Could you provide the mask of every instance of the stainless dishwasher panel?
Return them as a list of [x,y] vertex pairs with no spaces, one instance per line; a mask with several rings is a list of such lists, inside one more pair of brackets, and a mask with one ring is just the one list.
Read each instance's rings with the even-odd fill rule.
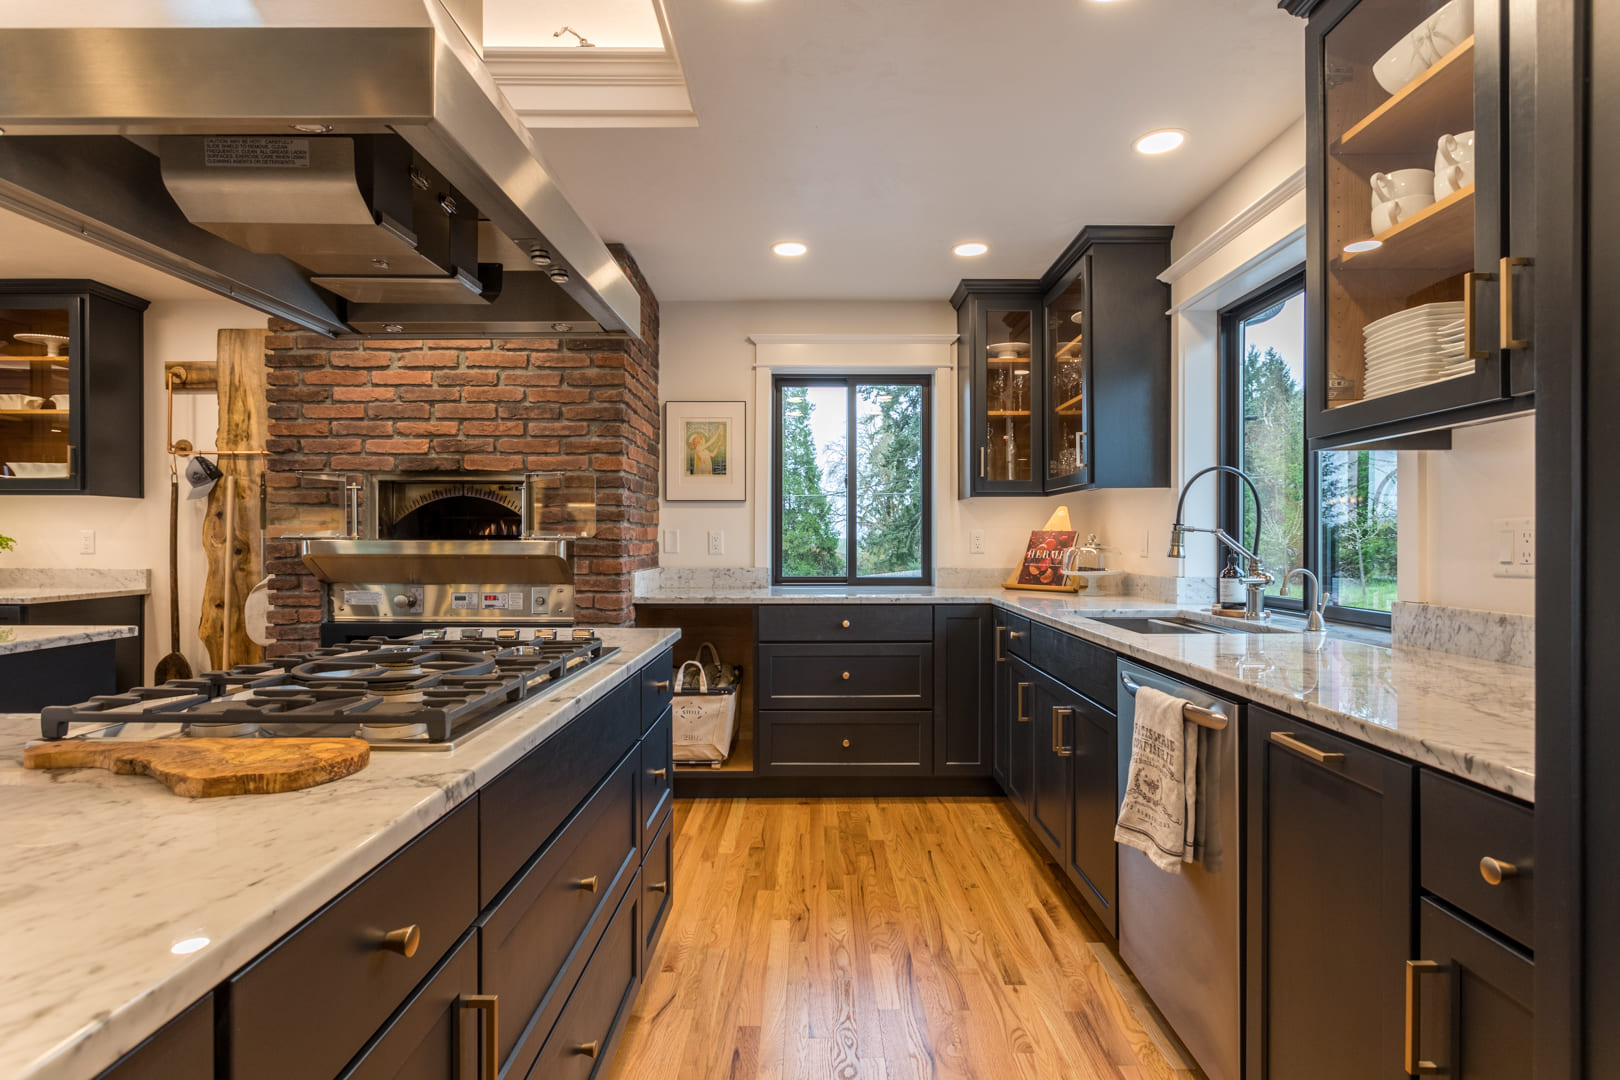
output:
[[[1240,773],[1242,719],[1237,704],[1121,658],[1118,675],[1228,715],[1229,723],[1222,732],[1199,728],[1197,862],[1184,865],[1181,875],[1165,873],[1134,848],[1118,847],[1119,950],[1122,957],[1210,1080],[1241,1080],[1243,989],[1241,887],[1243,872]],[[1121,679],[1117,679],[1119,792],[1124,796],[1134,724],[1134,698]]]

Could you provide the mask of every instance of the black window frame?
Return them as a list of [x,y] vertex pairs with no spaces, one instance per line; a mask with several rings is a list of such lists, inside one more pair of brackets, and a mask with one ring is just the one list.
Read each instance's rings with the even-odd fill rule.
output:
[[[934,515],[933,492],[933,377],[924,375],[863,373],[842,375],[783,375],[773,376],[771,422],[772,441],[771,584],[781,586],[842,584],[853,587],[893,587],[932,586],[934,582],[933,547]],[[856,552],[856,459],[853,442],[856,425],[856,390],[861,385],[903,385],[920,387],[922,399],[922,499],[921,575],[904,577],[860,577]],[[846,439],[851,440],[846,452],[846,498],[845,575],[806,577],[784,575],[782,553],[782,392],[784,387],[841,386],[847,389]]]
[[[1219,311],[1219,444],[1221,464],[1237,465],[1241,462],[1243,430],[1242,397],[1238,384],[1242,369],[1239,360],[1241,326],[1248,317],[1306,289],[1306,267],[1301,266],[1273,280]],[[1322,579],[1319,454],[1308,450],[1308,439],[1301,437],[1300,453],[1304,460],[1304,566]],[[1229,474],[1221,474],[1219,513],[1222,528],[1238,537],[1240,497],[1248,497],[1240,481]],[[1331,604],[1322,613],[1328,621],[1390,629],[1391,613]],[[1266,609],[1304,614],[1303,587],[1291,587],[1289,597],[1265,596]],[[1225,562],[1224,552],[1217,552],[1216,573]],[[1304,367],[1306,380],[1312,368],[1308,363]],[[1307,389],[1306,401],[1312,400]]]

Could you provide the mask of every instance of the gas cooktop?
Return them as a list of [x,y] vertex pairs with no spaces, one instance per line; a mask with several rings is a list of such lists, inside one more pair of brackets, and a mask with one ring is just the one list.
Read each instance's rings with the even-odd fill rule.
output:
[[40,716],[44,739],[140,739],[175,736],[210,737],[344,736],[365,738],[377,749],[449,750],[519,702],[549,694],[561,681],[618,652],[588,629],[475,627],[431,630],[404,638],[376,637],[166,683],[93,698],[77,705],[47,707]]

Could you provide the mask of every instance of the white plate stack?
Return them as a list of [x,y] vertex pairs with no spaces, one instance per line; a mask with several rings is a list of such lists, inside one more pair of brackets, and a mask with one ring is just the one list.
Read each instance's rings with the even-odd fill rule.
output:
[[1379,397],[1438,381],[1473,374],[1474,364],[1464,353],[1464,305],[1461,301],[1433,303],[1405,310],[1375,321],[1364,328],[1365,354],[1365,375],[1363,399]]

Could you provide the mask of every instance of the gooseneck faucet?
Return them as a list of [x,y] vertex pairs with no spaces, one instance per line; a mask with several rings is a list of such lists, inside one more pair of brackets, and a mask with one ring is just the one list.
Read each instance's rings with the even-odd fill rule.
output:
[[[1169,558],[1184,559],[1184,534],[1188,532],[1208,533],[1244,560],[1245,572],[1240,580],[1246,591],[1244,618],[1257,620],[1269,617],[1264,609],[1264,589],[1275,581],[1274,576],[1264,570],[1257,552],[1260,545],[1262,506],[1258,491],[1251,478],[1241,469],[1225,465],[1214,465],[1206,468],[1193,475],[1184,486],[1180,495],[1168,553]],[[1183,523],[1184,505],[1188,492],[1197,480],[1210,472],[1226,472],[1236,475],[1246,484],[1255,504],[1255,522],[1251,549],[1219,528],[1192,527]]]
[[1292,569],[1284,578],[1283,592],[1286,595],[1289,584],[1295,576],[1303,575],[1309,583],[1302,601],[1307,615],[1306,631],[1317,631],[1323,629],[1322,608],[1323,608],[1321,584],[1315,573],[1304,567]]

